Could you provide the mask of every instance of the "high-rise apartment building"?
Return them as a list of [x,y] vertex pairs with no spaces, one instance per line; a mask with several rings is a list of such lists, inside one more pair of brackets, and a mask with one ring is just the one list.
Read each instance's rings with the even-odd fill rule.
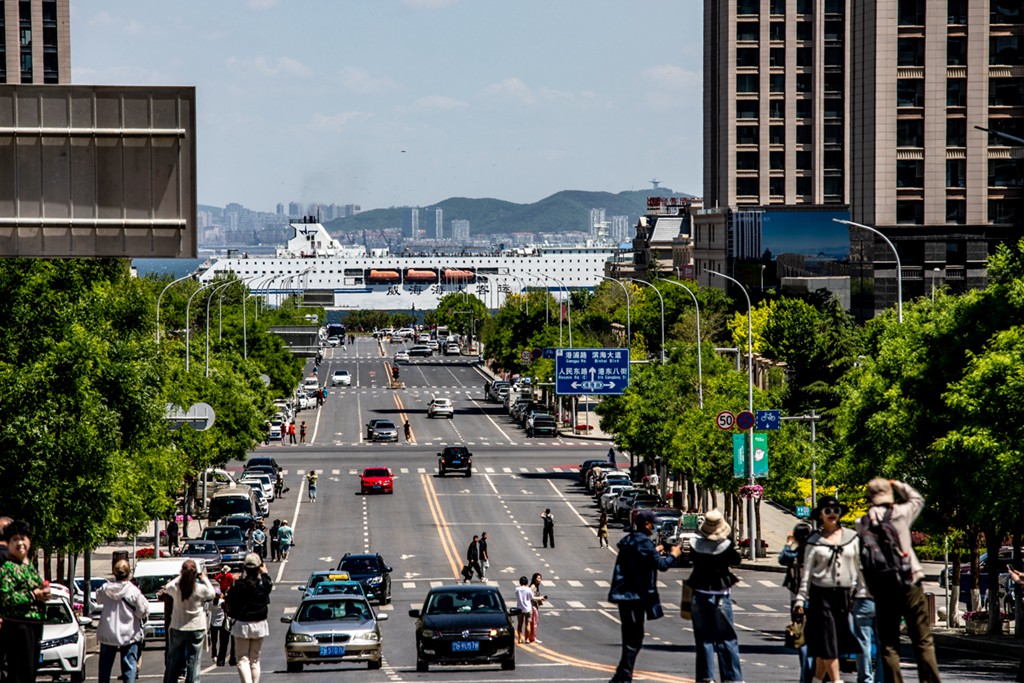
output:
[[70,23],[69,0],[7,0],[0,3],[0,83],[13,84],[69,84],[71,80],[70,51]]
[[402,236],[411,239],[415,239],[419,238],[421,208],[417,207],[407,207],[402,210]]
[[749,206],[844,204],[848,202],[848,141],[849,81],[847,50],[849,41],[848,0],[705,0],[704,27],[704,206],[730,208]]
[[454,242],[459,243],[468,241],[470,237],[470,221],[463,219],[456,219],[451,221],[451,237]]

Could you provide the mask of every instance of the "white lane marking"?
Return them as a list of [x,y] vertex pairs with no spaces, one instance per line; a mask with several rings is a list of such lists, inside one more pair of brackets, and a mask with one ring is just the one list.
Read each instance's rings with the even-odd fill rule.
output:
[[585,607],[585,603],[578,601],[573,601],[566,601],[566,606],[576,609],[580,609]]
[[775,612],[776,610],[772,607],[762,604],[752,604],[751,606],[763,612]]
[[583,582],[576,580],[568,580],[567,583],[570,586],[575,588],[579,588],[583,586]]
[[[300,505],[303,499],[303,490],[305,486],[305,478],[300,480],[300,487],[296,496],[296,500],[293,514],[291,522],[291,527],[293,531],[293,536],[297,529],[298,523]],[[278,564],[279,568],[275,582],[280,583],[284,570],[289,560],[285,559]]]
[[781,587],[777,583],[769,580],[765,580],[761,579],[763,580],[758,580],[758,583],[766,587],[772,588],[776,588]]

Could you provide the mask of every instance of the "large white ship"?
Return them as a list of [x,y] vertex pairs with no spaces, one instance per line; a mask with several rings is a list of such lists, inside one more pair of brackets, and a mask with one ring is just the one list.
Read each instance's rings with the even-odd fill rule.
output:
[[292,238],[271,257],[242,255],[217,260],[199,276],[204,282],[230,271],[273,302],[285,296],[301,293],[309,303],[336,310],[433,310],[444,295],[454,292],[463,292],[477,296],[492,310],[501,307],[508,296],[545,289],[560,299],[571,289],[592,289],[601,282],[606,262],[618,253],[615,245],[555,246],[544,245],[482,254],[456,254],[394,255],[383,249],[367,254],[365,247],[345,246],[331,236],[321,224],[312,219],[289,224],[294,232]]

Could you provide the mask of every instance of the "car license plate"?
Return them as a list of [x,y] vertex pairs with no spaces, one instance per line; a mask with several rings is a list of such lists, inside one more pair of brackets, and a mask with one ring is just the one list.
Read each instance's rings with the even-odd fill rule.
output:
[[479,641],[452,641],[452,652],[472,652],[479,651]]
[[452,461],[452,465],[461,465],[462,463],[463,462],[459,459],[455,459],[453,460]]
[[377,489],[381,488],[382,485],[378,483],[377,483],[373,485],[373,488]]
[[154,635],[159,636],[164,636],[165,634],[165,628],[163,627],[158,627],[154,629]]
[[320,646],[320,651],[319,653],[321,657],[342,656],[345,654],[345,647],[341,645],[329,645],[327,646]]

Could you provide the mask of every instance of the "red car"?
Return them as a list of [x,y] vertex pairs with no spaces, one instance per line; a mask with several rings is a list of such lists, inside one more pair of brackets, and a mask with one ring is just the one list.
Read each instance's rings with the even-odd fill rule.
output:
[[361,494],[380,493],[393,494],[393,473],[388,467],[369,467],[365,468],[361,476]]

